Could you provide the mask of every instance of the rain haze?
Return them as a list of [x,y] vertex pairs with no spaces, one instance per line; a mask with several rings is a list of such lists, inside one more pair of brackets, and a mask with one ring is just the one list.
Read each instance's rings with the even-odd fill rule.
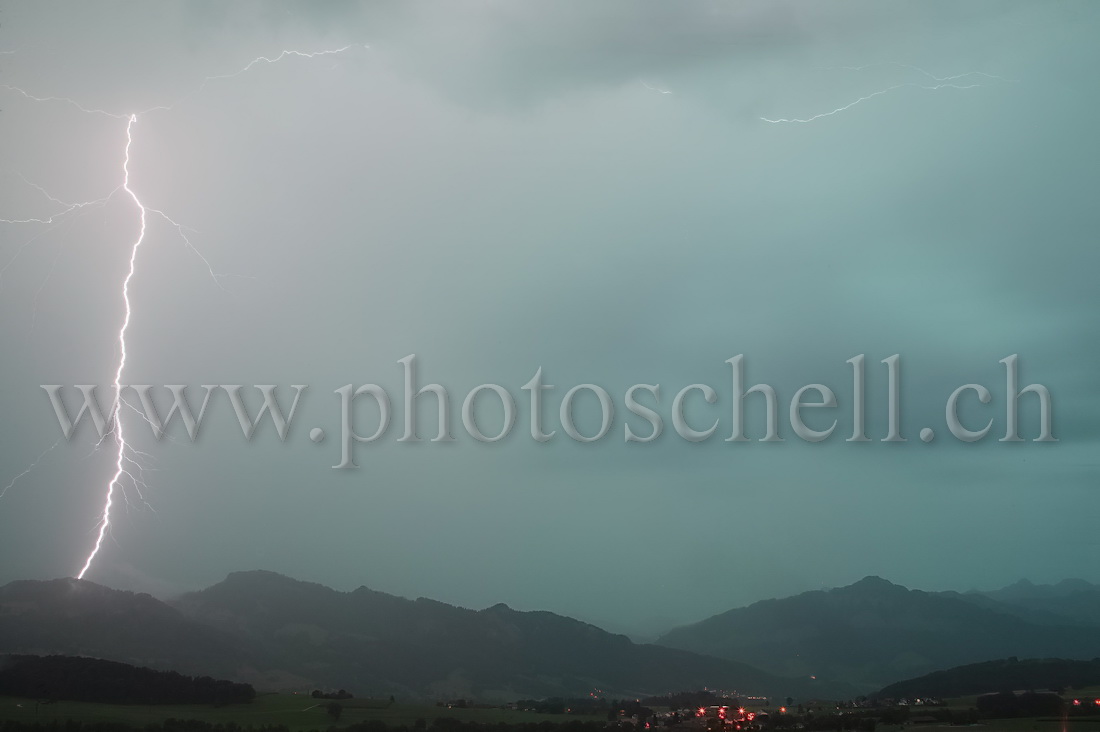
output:
[[[196,406],[204,384],[239,384],[253,413],[262,404],[254,384],[274,384],[288,408],[295,384],[307,385],[284,442],[267,416],[247,441],[224,391],[216,392],[194,443],[177,420],[160,442],[131,410],[120,413],[144,470],[120,485],[109,529],[86,579],[163,596],[209,585],[235,570],[264,569],[346,590],[360,586],[479,609],[498,603],[565,614],[641,638],[743,604],[877,576],[918,589],[991,589],[1017,581],[1097,580],[1099,270],[1096,4],[1086,3],[511,3],[3,3],[0,20],[0,364],[0,488],[17,478],[0,499],[0,581],[75,576],[95,542],[117,451],[86,422],[65,442],[43,385],[97,384],[108,393],[119,361],[124,282],[141,219],[132,190],[147,209],[147,230],[134,260],[123,384],[186,384]],[[357,469],[333,469],[341,460],[341,386],[383,385],[394,403],[388,432],[376,442],[353,445]],[[460,417],[465,396],[480,384],[499,384],[516,400],[515,426],[497,443],[474,440]],[[579,384],[600,385],[615,403],[607,436],[590,444],[569,437],[558,414],[565,392]],[[419,441],[404,442],[403,359],[414,353],[418,386],[438,382],[450,392],[450,442],[437,441],[435,396],[417,398]],[[767,442],[762,395],[745,396],[747,442],[731,436],[732,358],[744,354],[745,387],[764,382],[777,390],[780,442]],[[1042,384],[1051,394],[1054,442],[1040,442],[1039,397],[1019,397],[1020,442],[1000,442],[1006,431],[1006,357],[1018,353],[1019,385]],[[806,425],[835,433],[815,444],[796,436],[787,409],[798,388],[817,382],[836,392],[836,409],[803,409]],[[947,431],[944,404],[959,385],[988,386],[987,406],[971,391],[959,400],[960,419],[973,431],[994,420],[987,438],[966,444]],[[866,442],[852,441],[853,356],[866,355]],[[713,405],[696,389],[684,397],[686,421],[714,436],[694,443],[672,428],[673,397],[693,383],[714,387]],[[900,442],[882,442],[888,431],[888,357],[900,354]],[[663,433],[650,443],[625,440],[652,430],[624,399],[632,384],[660,385],[634,394],[663,417]],[[574,399],[576,430],[590,436],[601,429],[601,404],[590,389]],[[487,390],[477,397],[477,423],[491,436],[505,424],[501,400]],[[531,439],[529,382],[542,371],[545,440]],[[378,409],[362,398],[353,412],[361,436],[378,427]]]

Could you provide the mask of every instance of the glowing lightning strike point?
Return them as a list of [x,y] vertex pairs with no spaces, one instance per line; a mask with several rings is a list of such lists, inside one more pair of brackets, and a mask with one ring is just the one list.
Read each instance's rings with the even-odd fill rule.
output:
[[137,253],[145,237],[146,229],[146,209],[136,194],[129,186],[129,173],[130,151],[132,143],[132,129],[138,115],[134,114],[129,117],[127,128],[127,140],[123,165],[124,177],[122,188],[132,199],[140,212],[140,230],[131,250],[128,272],[123,282],[122,291],[125,313],[119,333],[120,357],[114,380],[116,398],[112,411],[113,428],[118,446],[116,472],[108,484],[104,506],[98,528],[98,532],[94,545],[83,566],[77,575],[77,579],[82,579],[97,555],[110,526],[110,517],[115,490],[121,478],[125,474],[126,446],[120,413],[121,405],[121,380],[127,357],[126,344],[126,335],[131,319],[131,307],[129,297],[129,285],[135,273]]

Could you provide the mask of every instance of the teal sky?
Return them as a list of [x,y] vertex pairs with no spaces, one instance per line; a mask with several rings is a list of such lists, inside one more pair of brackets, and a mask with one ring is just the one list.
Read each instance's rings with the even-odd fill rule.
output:
[[[151,108],[134,123],[129,182],[145,204],[182,224],[204,262],[163,219],[152,215],[132,279],[126,383],[310,385],[285,444],[267,424],[246,444],[223,394],[195,445],[176,424],[172,441],[155,442],[130,413],[134,446],[148,453],[145,496],[117,506],[111,534],[87,579],[162,594],[211,584],[233,570],[263,568],[345,589],[360,586],[465,605],[549,609],[642,635],[759,599],[850,582],[872,573],[920,589],[990,588],[1017,581],[1097,580],[1098,292],[1097,135],[1100,10],[1092,3],[541,3],[44,3],[0,5],[0,219],[50,218],[63,204],[104,199],[122,183],[127,115]],[[120,193],[47,224],[0,223],[1,486],[20,473],[59,437],[42,384],[111,383],[118,356],[121,288],[138,223],[132,199]],[[74,575],[90,548],[113,458],[88,429],[50,452],[0,499],[0,581]],[[358,448],[359,471],[338,471],[339,386],[371,382],[388,387],[398,409],[387,438]],[[421,383],[439,382],[451,390],[453,444],[401,444],[400,359],[415,352]],[[767,382],[779,392],[782,443],[730,443],[730,357],[745,353],[748,383]],[[517,428],[499,444],[479,444],[462,430],[461,398],[481,383],[502,384],[518,399]],[[564,391],[583,382],[607,388],[618,408],[608,438],[588,446],[568,439],[557,420]],[[1039,382],[1053,394],[1055,443],[1039,444],[1034,396],[1021,399],[1022,443],[1004,444],[1005,375],[999,359],[1019,353],[1022,385]],[[811,427],[840,422],[830,440],[806,445],[792,433],[786,407],[799,386],[820,381],[837,392],[838,409],[806,415]],[[990,438],[965,446],[948,436],[943,404],[958,385],[984,383],[994,401],[961,410],[968,426],[995,419]],[[721,420],[714,439],[692,445],[676,436],[668,415],[676,391],[695,382],[715,387],[719,403],[688,407],[694,425]],[[623,405],[627,387],[660,383],[665,432],[654,444],[625,444],[624,425],[648,431]],[[867,354],[869,444],[845,443],[851,431],[851,357]],[[902,355],[902,445],[879,442],[886,433],[886,356]],[[546,444],[529,439],[526,383],[540,366],[548,384]],[[345,48],[341,53],[252,65],[253,58]],[[580,400],[577,426],[595,430],[596,400]],[[749,436],[762,437],[763,412],[749,406]],[[422,435],[433,435],[434,411],[423,404]],[[488,432],[501,418],[490,402],[481,414]],[[330,435],[318,445],[307,438],[314,425]]]

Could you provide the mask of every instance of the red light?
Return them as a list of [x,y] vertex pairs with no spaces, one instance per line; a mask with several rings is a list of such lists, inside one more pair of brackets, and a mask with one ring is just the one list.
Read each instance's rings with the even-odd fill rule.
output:
[[1075,706],[1079,706],[1081,705],[1081,701],[1078,699],[1074,699],[1072,703]]
[[701,717],[705,716],[706,710],[704,707],[700,707],[697,711],[697,716]]
[[755,717],[755,713],[750,712],[746,715],[746,719],[749,721],[753,721]]
[[1100,706],[1100,698],[1094,700],[1095,705]]
[[780,713],[785,713],[787,712],[787,708],[785,707],[780,707]]

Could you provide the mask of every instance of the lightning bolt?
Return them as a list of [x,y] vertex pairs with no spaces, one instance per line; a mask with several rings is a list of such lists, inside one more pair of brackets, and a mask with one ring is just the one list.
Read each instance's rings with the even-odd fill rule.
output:
[[904,88],[911,88],[929,91],[937,91],[943,89],[967,90],[981,86],[980,82],[958,83],[963,80],[975,77],[1005,82],[1012,81],[1003,77],[979,71],[971,71],[948,76],[940,77],[916,66],[894,62],[883,64],[870,64],[859,66],[834,67],[844,70],[860,72],[872,67],[887,65],[914,71],[930,79],[933,83],[923,83],[911,82],[897,83],[857,98],[853,101],[828,111],[801,118],[771,118],[760,116],[760,120],[773,124],[796,123],[808,123],[842,113],[862,103]]
[[[5,84],[0,87],[35,103],[63,103],[87,114],[105,116],[126,121],[126,141],[122,163],[123,183],[103,198],[80,203],[69,203],[52,196],[42,187],[23,178],[25,182],[61,208],[47,217],[1,218],[0,223],[12,225],[29,224],[46,225],[46,229],[22,244],[11,258],[0,269],[0,278],[25,250],[58,223],[68,220],[70,215],[91,207],[104,205],[121,190],[129,197],[138,212],[139,231],[130,248],[128,269],[122,282],[121,293],[124,315],[117,337],[119,356],[113,382],[115,399],[109,415],[110,431],[95,447],[100,447],[108,436],[113,437],[117,448],[113,473],[105,488],[103,506],[94,529],[94,542],[76,577],[81,580],[91,568],[111,530],[113,510],[119,493],[126,497],[124,478],[130,483],[143,503],[142,487],[147,487],[143,478],[144,468],[138,457],[150,457],[127,443],[121,409],[125,406],[148,418],[121,396],[122,379],[128,358],[127,335],[134,311],[130,296],[130,286],[137,272],[138,252],[146,239],[150,216],[156,216],[174,228],[181,240],[203,263],[214,282],[224,290],[223,279],[232,275],[217,274],[210,262],[194,245],[188,235],[189,229],[160,210],[146,205],[131,186],[130,169],[134,130],[140,116],[156,111],[170,111],[187,97],[201,92],[213,81],[236,78],[260,64],[274,64],[290,57],[309,59],[343,54],[356,46],[348,45],[337,49],[309,52],[286,49],[274,57],[257,56],[235,72],[205,77],[197,88],[170,104],[154,106],[135,113],[123,114],[85,105],[71,98],[34,95],[17,86]],[[61,441],[59,440],[37,457],[35,461],[10,481],[0,492],[0,499],[21,479],[33,471],[38,465]]]
[[127,359],[126,338],[132,315],[132,310],[129,295],[129,287],[136,270],[137,253],[145,238],[147,225],[147,209],[130,186],[129,176],[130,152],[133,140],[132,130],[138,116],[134,114],[129,117],[126,131],[127,137],[123,167],[124,176],[122,188],[130,196],[140,213],[140,231],[131,248],[128,273],[122,283],[122,297],[125,309],[125,314],[118,338],[120,356],[114,380],[115,400],[111,416],[113,430],[118,447],[116,471],[107,486],[104,506],[95,542],[92,549],[78,574],[76,579],[82,579],[91,566],[100,549],[109,526],[114,493],[121,477],[125,474],[126,447],[123,424],[119,414],[121,406],[121,380]]

